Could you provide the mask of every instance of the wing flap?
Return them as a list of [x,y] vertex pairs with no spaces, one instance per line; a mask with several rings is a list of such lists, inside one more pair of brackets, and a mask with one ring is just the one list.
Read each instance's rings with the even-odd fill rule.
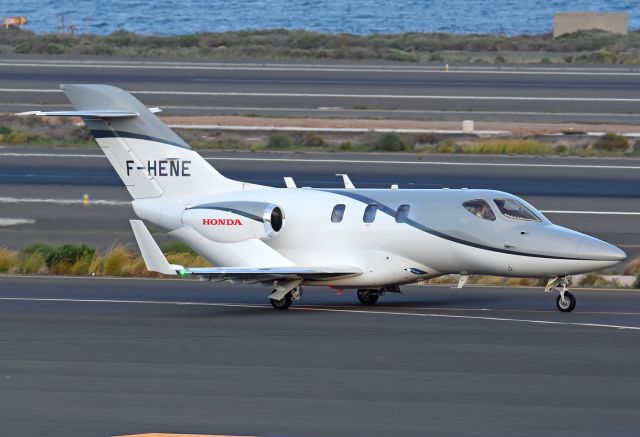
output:
[[263,280],[276,279],[330,279],[340,277],[350,277],[362,274],[362,270],[356,267],[350,266],[327,266],[311,267],[296,266],[292,267],[276,267],[254,268],[232,267],[190,268],[185,268],[185,271],[193,275],[215,279]]

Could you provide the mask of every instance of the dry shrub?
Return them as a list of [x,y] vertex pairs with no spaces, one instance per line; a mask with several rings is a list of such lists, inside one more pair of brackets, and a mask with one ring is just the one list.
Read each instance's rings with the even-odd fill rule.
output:
[[633,260],[625,267],[624,272],[625,275],[636,275],[640,274],[640,258],[637,258]]
[[8,272],[15,269],[18,260],[18,256],[17,252],[11,250],[6,247],[2,246],[0,249],[0,272]]
[[541,154],[549,154],[554,152],[553,147],[546,143],[534,140],[516,139],[490,139],[492,140],[481,141],[464,147],[465,153],[484,154],[532,154],[536,155]]
[[510,286],[536,286],[538,281],[536,278],[510,278],[505,281],[505,285]]
[[612,288],[621,287],[617,280],[610,281],[604,278],[600,274],[592,272],[581,277],[578,283],[578,287],[591,287],[608,288]]
[[22,274],[26,274],[41,273],[46,272],[46,266],[44,256],[42,252],[35,252],[30,254],[21,254],[20,258],[16,272]]
[[210,267],[211,265],[208,261],[201,256],[197,254],[180,252],[180,253],[173,252],[175,253],[167,253],[166,256],[169,263],[174,264],[190,267]]
[[123,245],[116,245],[108,249],[103,258],[102,267],[102,274],[109,276],[131,276],[130,267],[136,255],[127,249],[127,247]]

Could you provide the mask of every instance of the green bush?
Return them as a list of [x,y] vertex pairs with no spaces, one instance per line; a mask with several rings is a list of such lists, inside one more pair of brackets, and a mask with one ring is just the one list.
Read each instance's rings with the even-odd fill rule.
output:
[[0,135],[6,135],[11,134],[12,130],[12,129],[7,126],[3,125],[0,125]]
[[554,147],[554,152],[557,154],[564,154],[566,153],[568,149],[566,145],[562,144],[559,144]]
[[307,132],[303,137],[302,144],[307,147],[324,147],[326,144],[324,138],[319,134],[315,132]]
[[402,136],[397,133],[393,132],[388,132],[379,136],[375,144],[375,147],[377,150],[394,152],[407,150],[410,148],[408,143]]
[[40,253],[46,257],[57,248],[49,244],[44,243],[40,242],[36,242],[28,245],[21,249],[20,252],[21,255],[31,255],[36,253]]
[[592,148],[596,150],[607,151],[626,151],[629,147],[629,143],[626,137],[612,132],[608,132],[599,138],[592,144]]
[[283,132],[276,132],[271,135],[268,142],[267,147],[274,149],[287,149],[292,147],[293,143],[291,136]]
[[76,244],[67,244],[57,247],[47,254],[45,258],[45,263],[50,270],[54,270],[59,265],[63,264],[72,265],[84,258],[92,258],[95,254],[95,249],[83,244],[78,245]]

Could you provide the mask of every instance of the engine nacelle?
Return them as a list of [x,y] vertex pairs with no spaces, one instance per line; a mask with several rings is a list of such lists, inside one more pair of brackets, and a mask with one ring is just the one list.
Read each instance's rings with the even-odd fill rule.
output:
[[281,208],[272,204],[261,202],[254,202],[238,201],[236,202],[218,202],[199,205],[184,210],[182,217],[183,224],[193,227],[198,233],[211,240],[223,243],[234,243],[256,238],[261,239],[268,239],[277,235],[284,226],[284,214]]

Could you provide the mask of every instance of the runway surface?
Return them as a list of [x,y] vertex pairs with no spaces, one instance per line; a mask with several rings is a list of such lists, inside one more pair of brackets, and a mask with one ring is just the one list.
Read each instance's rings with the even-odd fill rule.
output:
[[576,291],[579,305],[573,314],[558,313],[554,305],[555,296],[544,294],[541,289],[404,287],[404,295],[386,295],[376,307],[360,307],[351,291],[339,296],[334,290],[308,288],[302,300],[285,313],[266,305],[267,288],[217,285],[187,280],[141,280],[86,278],[0,277],[0,419],[3,435],[85,437],[157,432],[278,436],[407,436],[430,435],[484,436],[510,435],[633,436],[640,425],[638,391],[640,387],[640,294],[628,291]]
[[[398,183],[401,188],[488,188],[507,191],[521,196],[543,211],[555,223],[590,234],[622,247],[632,258],[640,255],[640,236],[637,225],[640,220],[640,159],[611,159],[468,156],[381,154],[286,154],[282,153],[208,152],[202,153],[216,168],[229,177],[254,183],[284,187],[283,176],[293,176],[299,186],[324,187],[340,187],[341,181],[335,173],[348,173],[357,187],[382,188]],[[111,166],[99,150],[0,149],[0,243],[16,249],[35,241],[88,243],[103,248],[117,242],[134,242],[128,220],[135,217],[129,203],[131,199]],[[21,223],[3,224],[3,219],[23,219]],[[87,207],[81,203],[85,192],[91,200]],[[161,243],[169,241],[161,232],[158,239]]]
[[326,61],[277,63],[260,61],[226,62],[118,58],[11,56],[0,60],[0,110],[11,112],[47,108],[54,110],[69,104],[59,89],[60,83],[108,83],[133,92],[151,106],[161,106],[167,115],[210,114],[246,114],[354,118],[389,118],[439,120],[546,121],[612,122],[626,124],[637,124],[640,105],[640,70],[632,66],[592,67],[540,66],[452,66],[446,73],[443,65],[427,65],[400,63],[350,63]]

